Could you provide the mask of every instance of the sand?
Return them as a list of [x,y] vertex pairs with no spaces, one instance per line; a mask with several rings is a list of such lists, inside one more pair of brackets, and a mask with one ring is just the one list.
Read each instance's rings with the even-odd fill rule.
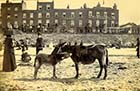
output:
[[[101,78],[97,79],[96,77],[99,71],[99,67],[97,59],[95,63],[89,65],[85,65],[79,64],[79,70],[80,76],[78,79],[74,79],[75,73],[75,68],[71,58],[68,58],[64,60],[57,64],[56,69],[56,74],[58,78],[59,79],[55,79],[51,78],[52,76],[52,66],[46,65],[42,65],[38,73],[37,80],[33,79],[34,68],[33,66],[35,54],[35,48],[29,48],[28,52],[31,54],[32,59],[30,63],[22,63],[20,59],[21,57],[21,50],[15,50],[16,57],[16,61],[18,66],[16,70],[13,72],[2,72],[2,57],[3,51],[1,51],[0,58],[0,91],[140,91],[140,59],[136,58],[136,52],[134,48],[127,48],[119,49],[109,48],[109,61],[110,63],[108,67],[108,76],[106,80],[103,80],[103,73]],[[51,48],[46,48],[41,52],[49,54],[52,50]]]

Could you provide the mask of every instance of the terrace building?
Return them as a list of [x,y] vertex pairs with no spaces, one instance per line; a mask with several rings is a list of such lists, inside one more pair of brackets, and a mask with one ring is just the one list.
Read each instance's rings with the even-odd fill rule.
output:
[[[7,28],[10,24],[15,28],[21,28],[24,24],[24,26],[28,26],[31,28],[35,28],[39,23],[44,28],[42,29],[46,29],[46,31],[55,31],[55,29],[59,28],[59,31],[57,29],[56,32],[65,32],[66,31],[79,33],[84,32],[96,32],[93,30],[98,30],[102,27],[105,31],[105,28],[110,27],[115,27],[119,26],[119,11],[116,4],[113,5],[113,7],[102,7],[99,2],[96,6],[92,8],[88,8],[86,4],[84,4],[81,8],[77,9],[70,9],[68,4],[67,9],[55,9],[54,6],[54,1],[50,2],[37,2],[37,9],[35,10],[27,10],[26,7],[26,2],[24,2],[24,0],[20,3],[12,3],[7,0],[7,2],[6,3],[2,3],[1,8],[2,24],[2,28]],[[87,28],[89,29],[84,29]],[[99,30],[98,32],[100,32]]]

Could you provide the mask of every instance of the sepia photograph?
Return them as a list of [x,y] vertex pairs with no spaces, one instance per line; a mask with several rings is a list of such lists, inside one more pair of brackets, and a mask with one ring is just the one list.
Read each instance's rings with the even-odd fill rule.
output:
[[140,12],[139,8],[140,2],[139,0],[0,0],[0,91],[140,91]]

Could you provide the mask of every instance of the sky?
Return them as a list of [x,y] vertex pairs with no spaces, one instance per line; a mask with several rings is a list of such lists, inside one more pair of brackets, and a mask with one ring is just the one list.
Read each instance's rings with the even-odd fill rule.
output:
[[[66,8],[66,7],[69,3],[70,8],[80,8],[85,2],[87,5],[87,7],[91,8],[96,6],[99,1],[101,5],[101,6],[108,7],[112,7],[114,3],[116,3],[118,7],[119,11],[119,21],[120,25],[130,22],[137,23],[135,24],[140,24],[140,11],[139,7],[140,5],[140,0],[58,0],[54,0],[54,7],[57,8]],[[36,2],[37,0],[23,0],[26,1],[27,5],[27,9],[34,9],[36,6]],[[51,0],[39,0],[41,2],[49,2],[53,0]],[[9,0],[12,2],[21,2],[21,0]],[[0,0],[1,3],[7,1],[5,0]],[[103,1],[104,1],[104,5],[103,6]]]

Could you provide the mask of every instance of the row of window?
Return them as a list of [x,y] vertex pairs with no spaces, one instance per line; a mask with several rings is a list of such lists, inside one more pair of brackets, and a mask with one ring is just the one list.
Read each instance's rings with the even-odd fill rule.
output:
[[[17,7],[15,7],[14,10],[17,11],[20,9]],[[91,11],[87,12],[90,14],[88,15],[92,15],[93,12]],[[100,12],[96,12],[96,15],[100,15],[101,13]],[[40,5],[37,7],[40,9],[42,9],[42,6]],[[48,8],[46,9],[50,9],[50,5],[45,6]],[[110,14],[113,16],[116,14],[113,12]],[[7,10],[11,10],[10,6],[9,8],[8,6]],[[104,15],[107,15],[107,12],[104,12]],[[79,12],[79,14],[82,14],[82,12]],[[73,13],[74,15],[74,12],[70,12]],[[65,11],[64,13],[66,13]]]
[[[51,9],[51,5],[49,4],[47,4],[45,8],[47,9],[45,10],[50,10]],[[38,10],[42,10],[43,6],[42,5],[38,5]]]
[[[19,9],[20,8],[16,7],[15,6],[14,11],[18,11]],[[7,7],[7,10],[10,11],[12,9],[9,7]]]
[[[73,20],[71,20],[70,23],[71,26],[75,26],[75,21]],[[89,26],[92,26],[93,22],[92,20],[88,20]],[[99,26],[100,24],[100,20],[96,20],[96,26]],[[66,20],[62,20],[62,25],[66,25],[67,24]],[[83,25],[83,21],[81,20],[79,20],[79,26],[82,26]],[[33,25],[35,23],[33,22],[35,21],[31,20],[29,21],[30,25]],[[111,21],[111,26],[114,26],[115,25],[115,21]],[[50,20],[48,18],[46,21],[46,24],[49,24],[50,22]],[[55,19],[54,23],[57,24],[59,23],[57,19]],[[28,22],[25,20],[23,20],[23,24],[26,24]],[[42,20],[40,19],[39,18],[38,23],[42,23]],[[104,20],[104,24],[107,25],[107,20]]]
[[[89,11],[88,16],[90,18],[94,17],[93,16],[92,11]],[[97,18],[101,17],[100,12],[96,12],[96,16]],[[42,18],[43,14],[44,13],[38,13],[38,18]],[[73,12],[71,12],[71,17],[74,18],[75,17],[75,13]],[[50,18],[50,13],[46,13],[46,18]],[[83,12],[79,12],[79,17],[82,17],[83,16]],[[111,16],[114,20],[115,18],[115,13],[111,13],[112,16]],[[27,14],[25,13],[23,13],[23,18],[27,18]],[[34,14],[35,13],[30,13],[30,18],[33,18]],[[66,12],[63,12],[62,15],[64,17],[66,17]],[[58,15],[58,12],[55,12],[55,16],[57,19]],[[104,12],[104,16],[107,17],[107,12]]]
[[[73,20],[71,20],[70,23],[71,26],[75,26],[75,21]],[[83,26],[83,21],[81,20],[79,20],[79,27]],[[18,21],[14,21],[14,27],[17,27],[18,29]],[[92,20],[88,20],[89,26],[92,27],[92,22],[93,24]],[[96,26],[99,26],[100,25],[100,21],[98,20],[96,20]],[[66,23],[67,25],[66,20],[62,20],[62,25],[66,25]],[[114,27],[115,25],[115,21],[111,21],[111,26]],[[35,21],[31,20],[29,21],[30,25],[33,25],[35,23],[33,22]],[[50,20],[46,20],[46,25],[49,25],[50,24]],[[23,20],[23,24],[26,24],[28,22],[25,20]],[[58,20],[56,18],[55,23],[56,24],[58,24]],[[38,20],[38,23],[42,23],[42,20]],[[107,25],[107,21],[105,19],[104,24]],[[8,27],[10,24],[10,22],[7,22]],[[0,22],[0,26],[2,23],[3,22]]]

